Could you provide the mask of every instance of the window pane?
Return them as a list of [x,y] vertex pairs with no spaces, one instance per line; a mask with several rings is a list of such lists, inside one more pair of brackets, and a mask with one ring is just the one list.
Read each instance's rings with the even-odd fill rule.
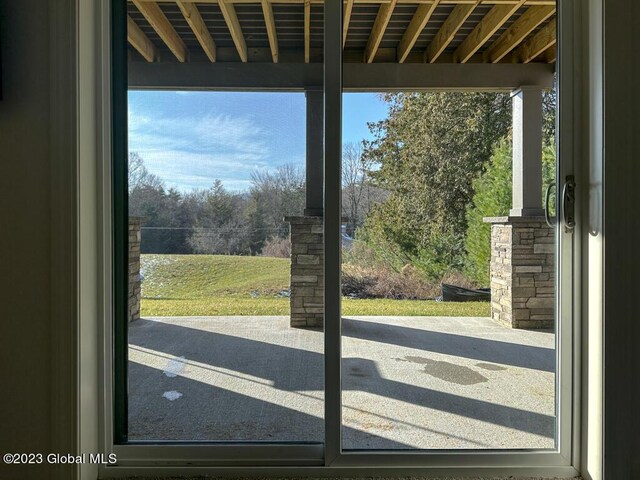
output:
[[[424,16],[430,5],[377,6],[355,3],[352,10],[344,49],[345,72],[357,59],[379,64],[367,79],[368,87],[379,79],[380,92],[356,93],[349,83],[343,96],[342,253],[342,437],[344,449],[553,449],[556,445],[556,241],[555,228],[546,224],[543,207],[547,186],[555,182],[555,90],[531,87],[509,93],[447,89],[447,83],[437,86],[425,75],[425,89],[401,91],[386,77],[375,73],[397,61],[452,63],[452,75],[467,69],[471,77],[474,63],[485,61],[498,49],[501,36],[528,8],[469,6],[470,17],[438,52],[438,31],[454,11],[454,5],[440,5]],[[550,15],[541,15],[536,28],[513,55],[513,64],[555,62],[555,45],[529,58],[536,33],[556,26]],[[469,54],[469,36],[479,22],[494,21],[500,9],[506,20],[494,35]],[[417,17],[430,18],[414,43],[407,47],[408,27]],[[475,59],[463,66],[459,56],[465,52]],[[552,186],[550,204],[555,203],[555,190]]]
[[305,217],[307,202],[305,129],[308,105],[315,109],[323,103],[309,103],[304,93],[252,93],[131,90],[129,94],[129,305],[128,440],[322,442],[324,437],[323,336],[321,307],[301,312],[291,295],[303,291],[305,298],[314,298],[308,278],[296,283],[296,277],[322,268],[321,249],[322,217]]

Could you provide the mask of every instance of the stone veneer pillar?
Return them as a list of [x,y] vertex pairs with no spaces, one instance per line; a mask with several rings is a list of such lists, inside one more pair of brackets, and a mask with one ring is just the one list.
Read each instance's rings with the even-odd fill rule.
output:
[[140,267],[141,217],[136,217],[130,216],[128,224],[128,321],[131,322],[140,318],[141,282]]
[[324,261],[323,216],[289,216],[284,219],[290,223],[291,253],[290,306],[291,313],[290,322],[290,327],[323,327],[324,317]]
[[525,328],[530,329],[554,327],[555,285],[555,242],[554,229],[546,224],[544,217],[496,217],[483,219],[486,223],[491,223],[491,255],[490,266],[491,310],[492,320],[513,328]]

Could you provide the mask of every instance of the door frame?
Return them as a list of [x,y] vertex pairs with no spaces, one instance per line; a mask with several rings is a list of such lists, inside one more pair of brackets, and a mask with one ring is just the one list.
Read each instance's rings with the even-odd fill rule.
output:
[[[579,465],[580,385],[580,325],[576,320],[580,301],[580,289],[577,281],[580,277],[579,252],[572,239],[580,236],[580,224],[573,236],[557,228],[558,288],[557,309],[561,319],[557,336],[558,374],[556,379],[558,414],[558,448],[552,451],[505,450],[459,451],[344,451],[341,442],[341,417],[340,364],[341,360],[340,259],[341,128],[342,122],[342,2],[329,0],[325,9],[325,88],[325,264],[326,272],[325,347],[325,444],[250,444],[200,443],[118,444],[114,412],[118,402],[118,375],[112,375],[115,358],[113,348],[115,344],[114,291],[122,286],[115,282],[117,271],[113,269],[114,255],[118,247],[113,238],[113,187],[116,175],[122,175],[112,161],[116,148],[113,141],[123,141],[116,131],[121,106],[114,105],[114,91],[112,55],[114,25],[111,18],[112,6],[123,0],[100,0],[98,23],[101,27],[100,70],[102,77],[102,162],[100,175],[101,189],[100,198],[103,230],[102,259],[103,282],[102,301],[102,337],[103,405],[101,419],[101,451],[118,455],[118,464],[101,466],[103,474],[113,476],[175,474],[204,474],[339,475],[406,474],[467,475],[472,467],[475,475],[578,475],[575,466]],[[558,0],[558,35],[558,179],[574,172],[581,138],[573,126],[579,124],[580,87],[578,52],[581,46],[580,27],[582,6],[580,0]]]

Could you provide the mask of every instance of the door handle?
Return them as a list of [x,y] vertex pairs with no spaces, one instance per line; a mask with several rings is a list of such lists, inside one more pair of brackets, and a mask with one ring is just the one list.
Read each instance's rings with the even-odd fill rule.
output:
[[572,233],[576,226],[575,211],[575,192],[576,186],[575,177],[572,175],[568,175],[565,179],[562,195],[562,216],[566,233]]
[[545,198],[544,208],[545,220],[549,227],[553,228],[555,227],[557,216],[551,216],[550,213],[549,202],[551,194],[556,185],[555,183],[550,183],[546,189]]

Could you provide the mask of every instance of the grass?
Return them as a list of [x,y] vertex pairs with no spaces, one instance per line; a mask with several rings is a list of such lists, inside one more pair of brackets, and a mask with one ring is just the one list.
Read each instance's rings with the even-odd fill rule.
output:
[[[190,316],[241,315],[289,315],[289,299],[278,294],[289,287],[289,260],[277,258],[212,255],[141,255],[141,271],[143,275],[141,311],[142,316]],[[343,298],[343,315],[454,316],[490,316],[489,304],[485,302],[442,302],[411,300],[371,299],[357,299]]]

